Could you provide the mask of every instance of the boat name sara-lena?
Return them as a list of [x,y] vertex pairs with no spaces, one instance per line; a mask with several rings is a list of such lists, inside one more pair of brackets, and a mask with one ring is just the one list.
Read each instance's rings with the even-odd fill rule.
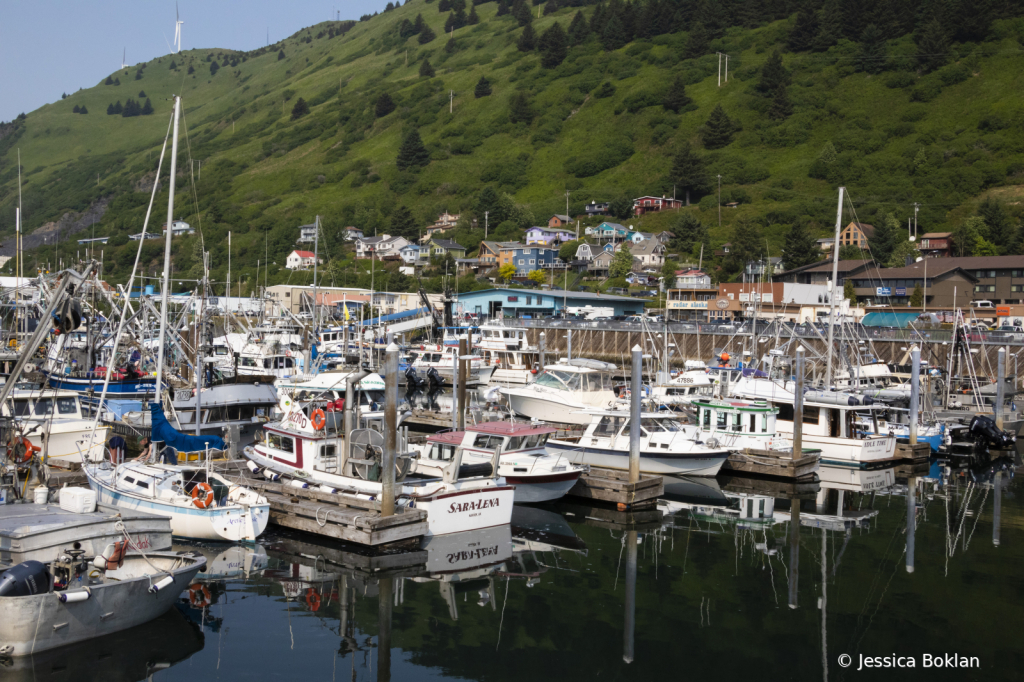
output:
[[469,511],[473,511],[500,506],[499,498],[493,498],[485,500],[481,500],[474,502],[456,503],[452,503],[449,508],[448,513],[459,513]]
[[484,547],[473,550],[464,550],[447,554],[448,563],[453,564],[466,561],[480,559],[499,555],[499,546],[495,545],[490,547]]

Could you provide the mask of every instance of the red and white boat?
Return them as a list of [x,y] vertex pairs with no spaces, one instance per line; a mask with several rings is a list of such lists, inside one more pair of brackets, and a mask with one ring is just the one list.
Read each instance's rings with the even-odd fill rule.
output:
[[[280,421],[266,424],[261,438],[253,445],[244,449],[245,455],[262,474],[277,474],[325,491],[376,500],[382,492],[380,477],[384,435],[368,428],[353,430],[349,449],[341,426],[341,412],[325,413],[314,405],[293,403]],[[440,535],[510,524],[515,489],[498,473],[498,455],[463,462],[463,448],[452,448],[432,471],[436,476],[409,475],[415,459],[401,447],[396,463],[396,506],[426,509],[429,535]]]
[[465,431],[455,431],[436,434],[429,437],[425,445],[419,446],[420,456],[415,462],[415,472],[438,476],[456,450],[462,449],[462,462],[475,464],[491,462],[496,453],[500,452],[498,472],[508,483],[515,485],[515,503],[536,503],[552,501],[563,497],[589,467],[574,463],[561,453],[551,454],[546,449],[547,438],[557,432],[553,427],[500,421],[468,426]]

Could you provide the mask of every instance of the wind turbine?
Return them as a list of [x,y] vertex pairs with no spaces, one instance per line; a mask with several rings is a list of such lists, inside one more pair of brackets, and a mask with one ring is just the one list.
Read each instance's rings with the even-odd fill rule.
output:
[[181,49],[181,27],[184,22],[180,20],[180,18],[177,1],[176,4],[176,25],[174,39],[174,53],[180,53]]
[[124,48],[121,66],[122,69],[125,69],[127,67],[126,62],[126,48]]

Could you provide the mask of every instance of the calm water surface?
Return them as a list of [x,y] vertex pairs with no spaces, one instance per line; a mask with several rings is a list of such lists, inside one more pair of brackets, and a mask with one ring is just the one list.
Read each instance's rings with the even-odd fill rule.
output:
[[[670,481],[660,510],[632,515],[570,503],[516,510],[513,526],[457,537],[436,538],[426,549],[382,557],[366,556],[310,536],[272,532],[257,547],[199,546],[210,560],[210,576],[182,598],[178,608],[150,625],[71,649],[17,662],[0,672],[0,679],[53,680],[338,680],[686,680],[834,680],[881,679],[1020,680],[1024,674],[1024,615],[1024,497],[1010,461],[949,474],[936,465],[907,480],[905,471],[862,472],[823,470],[823,484],[796,488],[741,479]],[[976,657],[978,668],[923,668],[925,654]],[[912,657],[916,669],[858,669],[861,657]],[[839,665],[842,654],[852,657],[848,669]],[[908,482],[915,494],[908,504]]]

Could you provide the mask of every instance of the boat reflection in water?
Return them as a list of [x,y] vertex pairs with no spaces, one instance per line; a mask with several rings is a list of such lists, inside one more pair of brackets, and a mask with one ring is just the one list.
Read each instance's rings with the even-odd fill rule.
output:
[[212,546],[196,543],[174,543],[173,551],[199,551],[207,559],[206,568],[196,576],[197,581],[204,581],[246,579],[261,572],[267,567],[268,557],[265,549],[261,544],[249,545]]
[[92,679],[108,682],[134,682],[148,678],[155,673],[167,669],[201,651],[204,645],[204,634],[176,608],[172,608],[160,616],[146,623],[120,632],[32,655],[0,661],[0,679],[9,682],[48,680],[58,682]]

